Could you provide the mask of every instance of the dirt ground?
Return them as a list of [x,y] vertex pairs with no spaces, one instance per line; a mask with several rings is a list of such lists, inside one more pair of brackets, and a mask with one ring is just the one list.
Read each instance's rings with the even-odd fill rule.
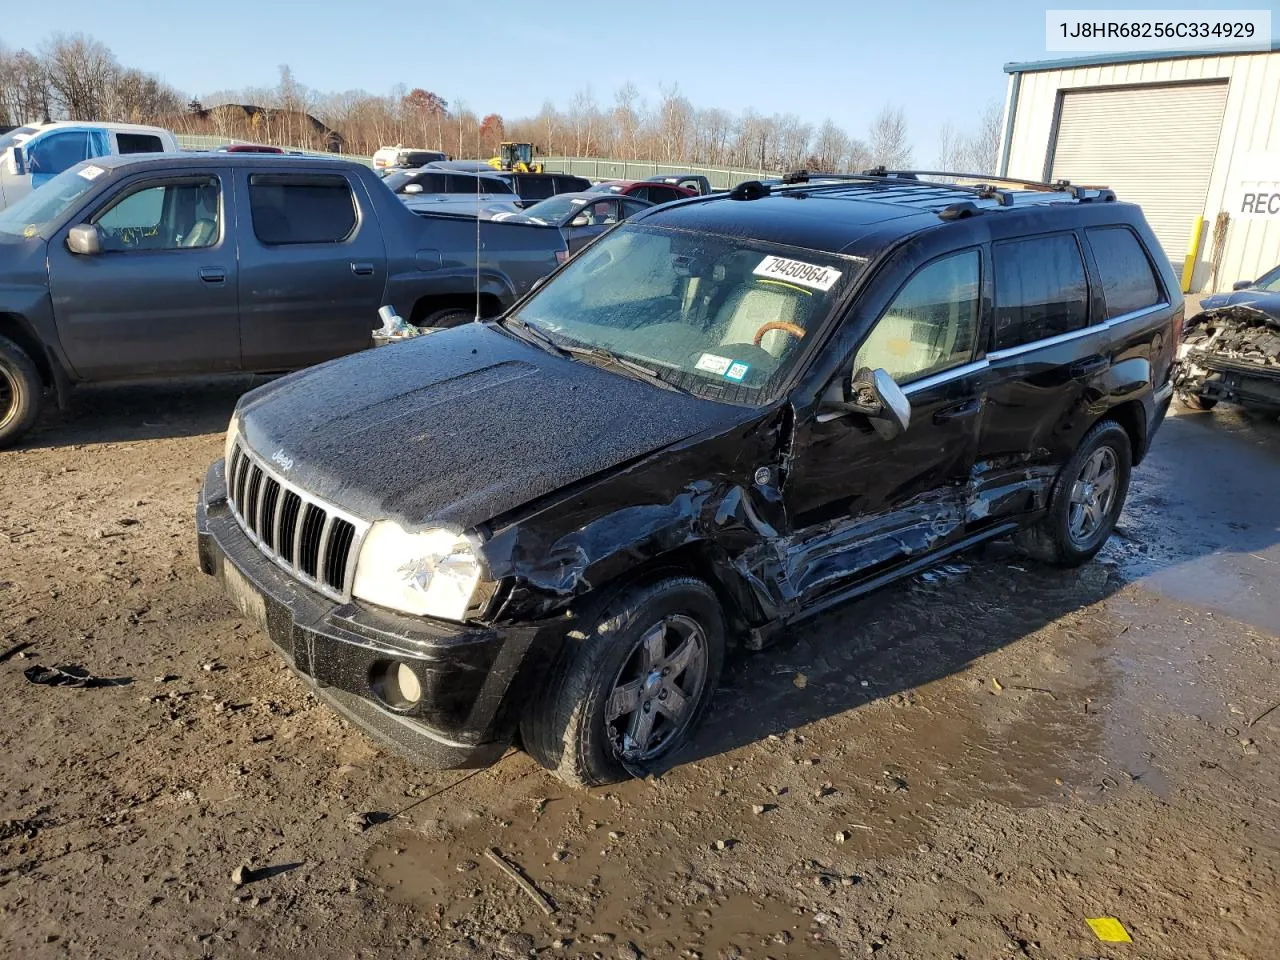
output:
[[[379,749],[312,697],[196,565],[191,508],[242,382],[111,388],[80,393],[73,415],[53,415],[25,449],[0,453],[0,762],[0,957],[37,957],[592,957],[1171,958],[1275,958],[1280,937],[1280,708],[1280,590],[1280,426],[1224,409],[1172,418],[1136,476],[1120,531],[1096,562],[1071,573],[1038,567],[999,545],[888,589],[795,631],[794,644],[733,662],[695,749],[662,777],[586,793],[569,790],[514,750],[490,771],[429,773]],[[92,689],[34,685],[23,674],[34,665],[76,664],[119,683]],[[496,847],[554,909],[550,915],[485,854]],[[1134,942],[1101,943],[1085,922],[1118,917]]]

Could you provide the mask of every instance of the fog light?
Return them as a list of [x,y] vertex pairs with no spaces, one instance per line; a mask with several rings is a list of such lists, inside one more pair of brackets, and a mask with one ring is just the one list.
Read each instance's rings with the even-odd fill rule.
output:
[[421,682],[413,670],[405,663],[389,662],[376,666],[370,681],[375,695],[390,707],[397,709],[407,709],[417,704],[422,698]]

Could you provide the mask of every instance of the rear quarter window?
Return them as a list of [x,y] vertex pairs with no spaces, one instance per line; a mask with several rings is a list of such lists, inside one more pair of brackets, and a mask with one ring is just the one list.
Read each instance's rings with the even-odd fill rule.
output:
[[159,153],[164,152],[164,145],[158,136],[148,134],[126,133],[117,133],[116,138],[120,154],[151,153]]
[[251,216],[255,235],[262,244],[273,245],[341,242],[354,233],[357,217],[355,203],[350,185],[344,177],[335,175],[253,174],[249,179]]
[[1087,228],[1086,237],[1094,255],[1102,285],[1108,319],[1146,308],[1162,302],[1163,298],[1153,268],[1137,236],[1126,226]]
[[994,350],[1002,350],[1068,333],[1085,327],[1088,322],[1088,286],[1081,252],[1074,234],[1057,234],[996,243],[993,247],[994,276],[996,291]]

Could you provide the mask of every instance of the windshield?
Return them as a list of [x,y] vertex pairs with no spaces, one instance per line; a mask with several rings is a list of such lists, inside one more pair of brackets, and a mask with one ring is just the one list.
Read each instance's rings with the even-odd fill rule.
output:
[[57,219],[84,194],[94,187],[95,181],[107,171],[90,163],[82,163],[59,174],[38,189],[33,191],[0,213],[0,233],[23,237],[30,237],[42,232]]
[[573,197],[565,195],[559,195],[539,202],[528,207],[523,212],[525,216],[547,222],[556,222],[588,203],[589,201],[581,197]]
[[1257,281],[1254,286],[1268,292],[1280,292],[1280,268],[1275,269],[1266,274]]
[[815,335],[844,289],[865,264],[861,259],[735,238],[633,224],[620,227],[597,240],[521,307],[515,318],[543,330],[563,345],[598,347],[643,364],[674,385],[698,395],[735,402],[759,403],[769,396],[797,364],[806,338]]
[[0,137],[0,153],[10,148],[16,144],[24,141],[37,131],[38,128],[30,126],[23,126],[10,131]]

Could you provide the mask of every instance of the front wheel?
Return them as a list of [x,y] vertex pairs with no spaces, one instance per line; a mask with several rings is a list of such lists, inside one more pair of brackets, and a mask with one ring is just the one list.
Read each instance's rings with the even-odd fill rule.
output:
[[1208,411],[1213,409],[1219,401],[1215,398],[1206,397],[1193,393],[1179,393],[1179,401],[1185,406],[1190,409],[1201,411]]
[[0,335],[0,450],[15,442],[30,428],[38,413],[43,387],[37,368],[26,352],[11,340]]
[[1109,537],[1124,505],[1131,473],[1132,449],[1128,433],[1115,421],[1103,420],[1091,429],[1061,471],[1055,483],[1047,514],[1038,523],[1015,534],[1015,540],[1030,556],[1060,566],[1078,566],[1093,558]]
[[705,582],[691,577],[674,577],[624,592],[607,607],[585,635],[575,634],[566,639],[550,675],[527,709],[520,728],[524,746],[536,760],[572,786],[595,786],[641,775],[689,741],[715,691],[725,650],[725,621],[715,594]]

